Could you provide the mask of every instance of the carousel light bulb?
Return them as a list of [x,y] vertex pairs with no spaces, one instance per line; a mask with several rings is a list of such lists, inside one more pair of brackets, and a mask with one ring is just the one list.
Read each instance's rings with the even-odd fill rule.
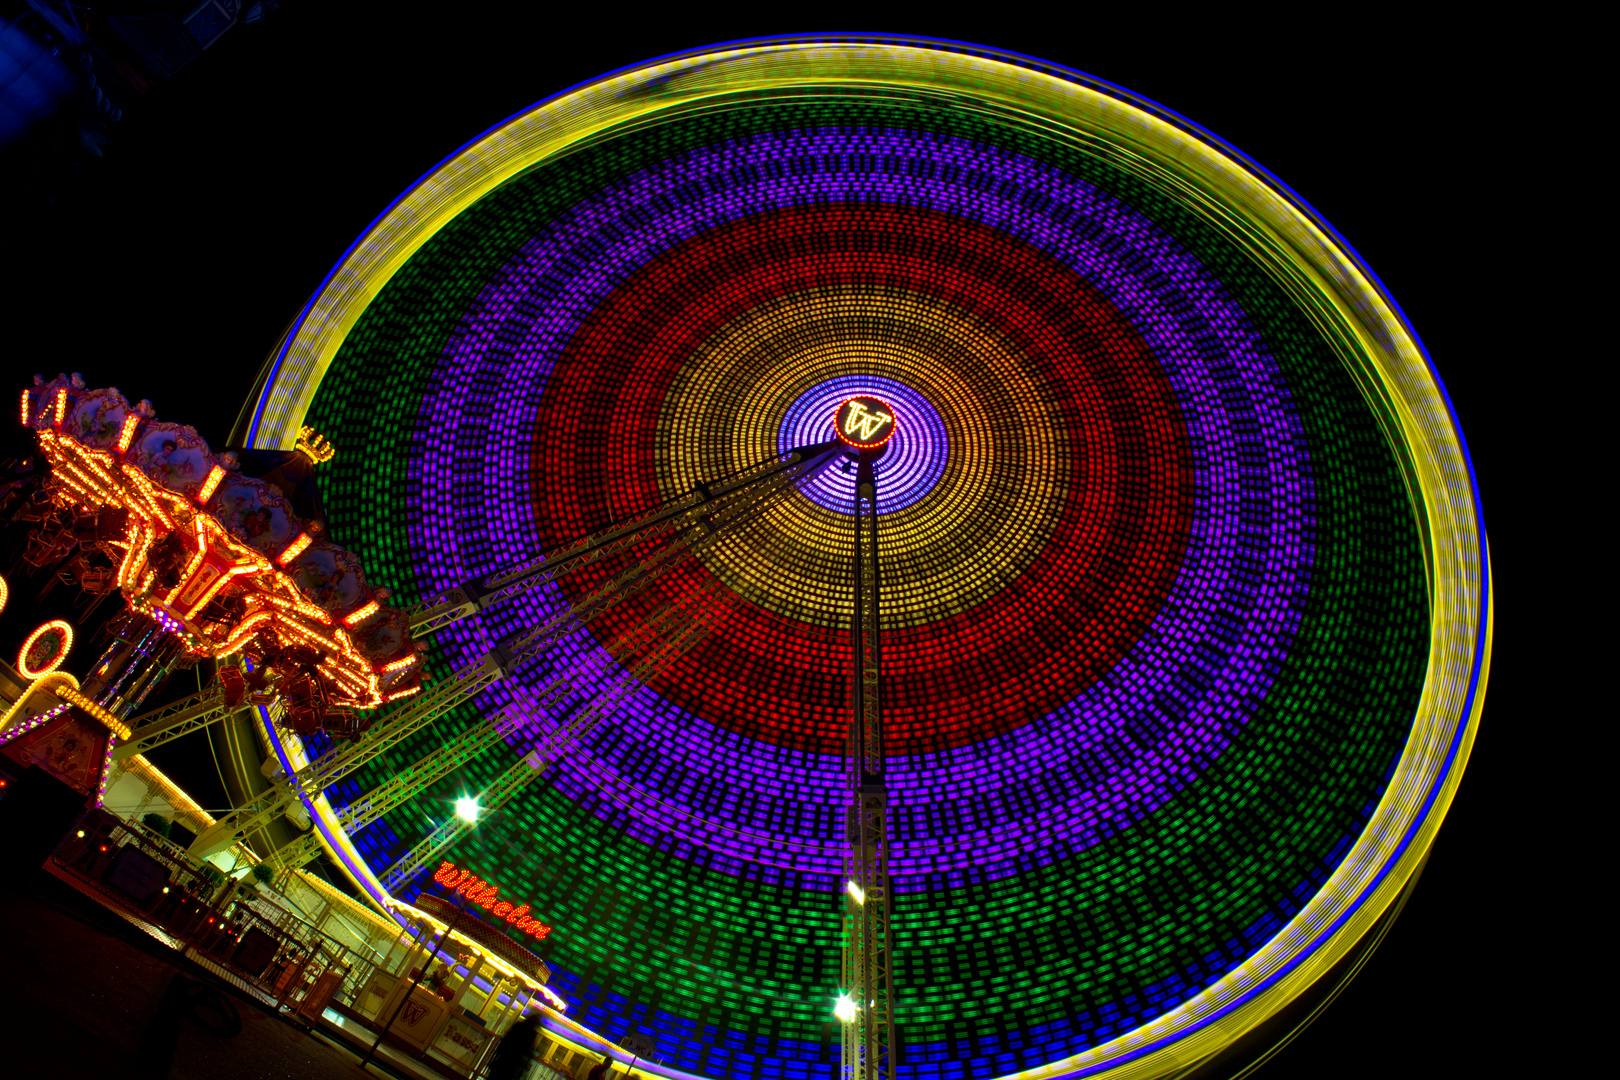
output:
[[275,561],[278,566],[284,567],[311,545],[312,539],[308,533],[304,532],[296,538],[276,557]]
[[139,414],[134,412],[128,412],[124,418],[116,445],[119,453],[127,453],[140,419]]
[[196,500],[199,504],[206,503],[213,494],[225,476],[225,469],[215,464],[210,470],[196,496]]

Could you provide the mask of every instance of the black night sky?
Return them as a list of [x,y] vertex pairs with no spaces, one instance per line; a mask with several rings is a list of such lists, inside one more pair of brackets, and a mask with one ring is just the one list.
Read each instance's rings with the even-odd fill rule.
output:
[[[1519,782],[1541,762],[1529,730],[1523,569],[1515,569],[1511,514],[1516,418],[1528,407],[1496,383],[1516,347],[1506,301],[1482,297],[1482,282],[1498,259],[1493,192],[1529,183],[1528,167],[1493,158],[1489,184],[1480,179],[1482,149],[1518,108],[1496,98],[1489,44],[1440,34],[1416,40],[1376,27],[1331,40],[1271,27],[1215,24],[1175,31],[1167,10],[1132,25],[887,18],[856,28],[967,40],[1057,61],[1131,89],[1201,124],[1262,163],[1314,206],[1356,248],[1398,300],[1430,351],[1453,400],[1477,467],[1501,590],[1488,704],[1473,757],[1420,886],[1385,943],[1340,999],[1258,1074],[1264,1077],[1424,1077],[1516,1072],[1539,1029],[1521,999],[1543,980],[1528,977],[1545,882],[1521,870],[1532,849]],[[6,166],[2,369],[17,388],[34,372],[82,371],[90,385],[117,385],[133,399],[152,398],[161,418],[190,423],[221,448],[263,358],[342,252],[399,193],[478,133],[560,89],[654,56],[748,36],[822,29],[764,19],[639,22],[632,10],[595,8],[595,26],[498,13],[498,5],[366,6],[369,15],[339,14],[326,2],[291,0],[258,25],[240,27],[126,114],[104,156],[42,184]],[[8,612],[0,648],[14,651],[25,628]]]

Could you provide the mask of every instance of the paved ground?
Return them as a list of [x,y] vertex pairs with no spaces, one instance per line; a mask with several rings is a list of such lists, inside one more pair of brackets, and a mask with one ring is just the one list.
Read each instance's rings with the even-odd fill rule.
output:
[[[387,1079],[387,1073],[361,1071],[355,1056],[266,1013],[243,997],[233,996],[234,1010],[205,993],[171,997],[168,1011],[162,1007],[175,975],[203,979],[197,971],[182,972],[157,944],[43,872],[12,889],[0,888],[0,1032],[0,1073],[13,1077],[58,1080],[170,1077],[174,1080],[267,1080],[275,1078]],[[212,1032],[208,1026],[229,1028],[231,1011],[240,1016],[240,1031],[229,1035]],[[172,1038],[172,1059],[164,1069],[168,1038]]]

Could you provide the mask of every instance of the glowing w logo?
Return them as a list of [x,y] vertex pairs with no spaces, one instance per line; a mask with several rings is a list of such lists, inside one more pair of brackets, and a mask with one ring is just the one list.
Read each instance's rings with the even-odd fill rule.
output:
[[844,425],[845,433],[860,442],[869,442],[876,431],[894,419],[885,412],[868,412],[860,402],[852,401],[849,406]]

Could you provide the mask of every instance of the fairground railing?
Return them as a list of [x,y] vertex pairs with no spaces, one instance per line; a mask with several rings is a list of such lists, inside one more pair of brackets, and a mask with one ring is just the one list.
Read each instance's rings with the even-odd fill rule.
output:
[[[422,943],[402,929],[386,953],[368,947],[364,954],[327,932],[294,902],[272,890],[229,878],[212,865],[195,863],[183,849],[147,826],[89,807],[50,857],[55,871],[187,957],[307,1027],[314,1027],[327,1009],[370,1031],[382,1026],[378,1016],[397,996],[393,989],[417,973],[406,966],[423,963]],[[457,1039],[410,1054],[445,1075],[471,1077],[481,1073],[499,1039],[474,1018],[457,1015]],[[527,1080],[576,1080],[595,1062],[550,1039],[540,1039]]]

